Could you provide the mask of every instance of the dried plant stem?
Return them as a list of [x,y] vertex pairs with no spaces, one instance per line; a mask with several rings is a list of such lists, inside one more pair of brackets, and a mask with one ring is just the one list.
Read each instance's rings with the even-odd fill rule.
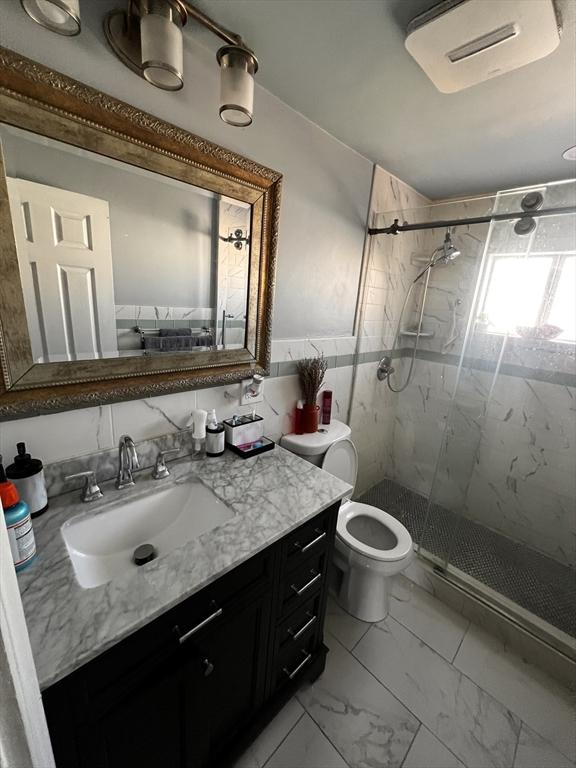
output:
[[323,383],[327,367],[327,362],[323,355],[315,358],[308,358],[298,361],[297,365],[303,399],[306,405],[316,405],[318,393]]

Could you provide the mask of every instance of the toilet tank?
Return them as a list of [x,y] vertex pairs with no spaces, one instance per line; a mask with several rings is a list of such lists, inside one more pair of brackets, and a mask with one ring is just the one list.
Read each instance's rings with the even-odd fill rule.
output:
[[349,438],[351,434],[351,430],[349,426],[333,418],[329,425],[320,425],[319,429],[316,433],[302,434],[292,434],[284,435],[279,442],[281,446],[290,451],[309,461],[317,466],[321,466],[324,455],[330,446],[339,440]]

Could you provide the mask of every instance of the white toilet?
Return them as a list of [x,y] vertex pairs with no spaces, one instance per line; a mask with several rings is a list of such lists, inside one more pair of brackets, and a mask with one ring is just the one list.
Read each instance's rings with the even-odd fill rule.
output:
[[[413,543],[409,532],[399,521],[383,510],[351,500],[352,490],[350,496],[344,499],[339,511],[335,544],[334,562],[340,574],[339,585],[337,589],[337,600],[348,613],[366,622],[378,622],[388,614],[390,577],[403,571],[413,559]],[[354,486],[357,478],[358,459],[355,447],[349,438],[351,431],[348,426],[336,420],[332,420],[330,425],[321,427],[321,432],[303,435],[289,434],[280,439],[282,446]]]

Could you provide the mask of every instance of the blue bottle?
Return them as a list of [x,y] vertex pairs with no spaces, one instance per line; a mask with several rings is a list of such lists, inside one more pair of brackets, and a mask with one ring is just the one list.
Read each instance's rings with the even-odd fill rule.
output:
[[15,485],[7,480],[4,468],[2,464],[2,458],[0,455],[0,499],[2,503],[11,551],[17,573],[27,567],[34,559],[36,555],[36,547],[30,512],[27,504],[21,500]]

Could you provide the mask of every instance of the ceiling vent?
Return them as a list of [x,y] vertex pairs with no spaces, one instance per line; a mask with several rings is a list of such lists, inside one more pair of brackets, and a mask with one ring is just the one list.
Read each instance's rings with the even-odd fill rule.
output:
[[408,26],[405,44],[409,52],[440,91],[444,93],[453,93],[518,68],[548,55],[559,45],[560,31],[553,0],[500,0],[494,3],[483,0],[447,0],[415,18]]

